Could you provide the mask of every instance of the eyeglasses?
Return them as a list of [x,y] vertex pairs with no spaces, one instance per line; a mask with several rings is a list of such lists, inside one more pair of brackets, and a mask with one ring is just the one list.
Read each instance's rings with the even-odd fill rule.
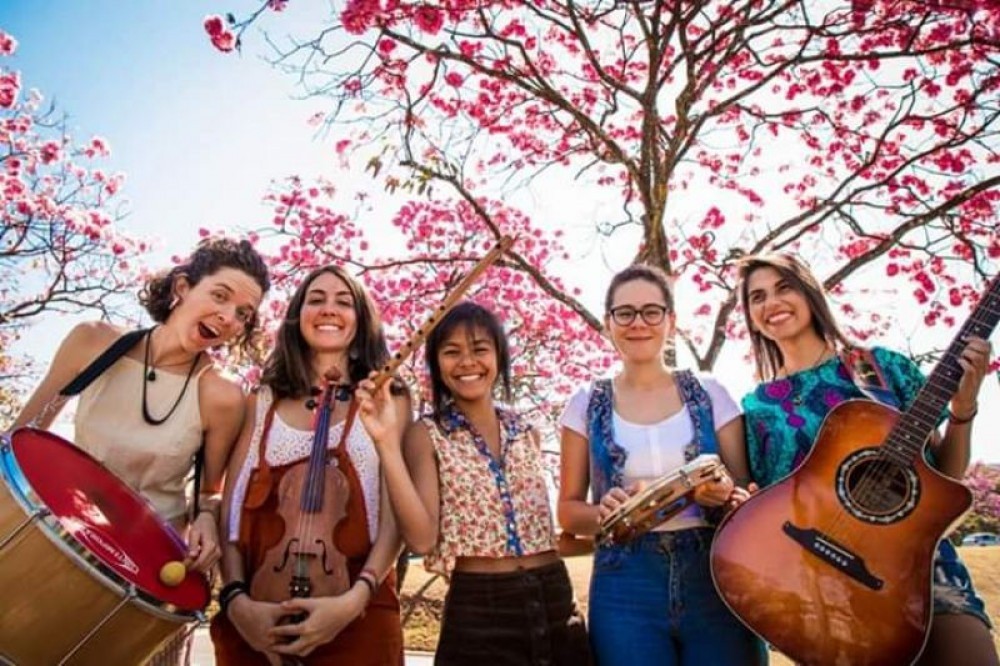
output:
[[637,315],[640,316],[644,323],[650,326],[656,326],[663,322],[668,309],[664,305],[650,303],[644,305],[639,308],[629,305],[618,306],[610,309],[609,313],[613,321],[620,326],[630,326],[635,320]]

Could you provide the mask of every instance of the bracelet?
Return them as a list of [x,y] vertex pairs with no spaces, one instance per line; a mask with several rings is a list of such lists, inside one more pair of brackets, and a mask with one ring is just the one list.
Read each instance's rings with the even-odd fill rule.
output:
[[371,601],[375,597],[376,591],[376,586],[374,582],[369,578],[365,576],[359,576],[356,580],[363,583],[366,585],[369,592],[369,598],[365,605]]
[[220,610],[223,615],[228,617],[227,613],[230,603],[237,597],[243,594],[249,594],[249,585],[244,581],[233,581],[222,587],[219,593],[219,600]]
[[961,425],[969,423],[978,415],[978,402],[971,414],[965,418],[958,418],[950,408],[947,411],[949,422],[955,425]]

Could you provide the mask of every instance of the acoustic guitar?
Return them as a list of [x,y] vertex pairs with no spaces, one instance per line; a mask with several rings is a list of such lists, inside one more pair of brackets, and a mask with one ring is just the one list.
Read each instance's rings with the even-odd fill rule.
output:
[[711,549],[711,568],[714,581],[725,603],[746,625],[796,662],[808,665],[897,665],[915,662],[925,646],[931,620],[932,566],[937,543],[948,529],[970,508],[971,494],[964,485],[937,472],[923,461],[925,443],[957,387],[963,371],[957,359],[968,335],[987,339],[1000,319],[1000,278],[995,278],[909,408],[901,413],[877,402],[849,399],[828,412],[811,452],[795,472],[753,496],[721,522]]

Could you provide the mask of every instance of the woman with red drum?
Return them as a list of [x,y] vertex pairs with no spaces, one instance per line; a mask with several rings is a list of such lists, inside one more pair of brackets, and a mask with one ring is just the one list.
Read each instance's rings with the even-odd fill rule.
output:
[[[80,395],[76,412],[74,442],[149,501],[162,518],[187,535],[187,569],[206,573],[220,558],[216,510],[211,497],[219,492],[228,456],[243,423],[244,397],[238,384],[225,377],[206,352],[224,346],[247,348],[256,327],[258,306],[269,287],[268,271],[260,256],[248,242],[208,238],[183,262],[149,279],[138,297],[156,324],[140,341],[96,378]],[[77,325],[62,342],[45,377],[13,424],[15,428],[28,424],[49,427],[62,405],[58,392],[123,335],[121,329],[105,322],[91,322]],[[185,488],[196,453],[204,446],[202,498],[197,516],[190,516]],[[178,663],[187,648],[177,645],[156,657],[153,663]]]

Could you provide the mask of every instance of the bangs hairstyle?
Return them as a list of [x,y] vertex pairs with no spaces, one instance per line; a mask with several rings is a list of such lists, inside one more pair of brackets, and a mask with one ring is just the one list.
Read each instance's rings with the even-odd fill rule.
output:
[[425,354],[431,381],[433,415],[435,419],[440,419],[447,404],[451,397],[451,393],[443,381],[438,356],[443,343],[461,328],[470,339],[476,330],[483,330],[494,344],[497,356],[498,375],[497,382],[501,388],[501,399],[508,403],[512,401],[511,376],[511,364],[508,339],[502,325],[494,314],[486,308],[471,301],[463,301],[450,310],[428,336],[426,343]]
[[615,274],[607,289],[604,304],[605,314],[609,315],[612,307],[615,293],[618,288],[624,284],[634,281],[641,280],[652,284],[659,288],[663,296],[668,315],[674,314],[674,304],[672,294],[667,275],[662,269],[651,265],[643,264],[633,264]]
[[783,354],[777,344],[755,328],[750,317],[749,288],[748,282],[751,275],[760,268],[771,268],[796,291],[802,294],[806,300],[811,314],[811,324],[817,335],[833,348],[838,350],[852,346],[837,324],[821,284],[805,263],[793,255],[782,253],[749,255],[740,261],[738,267],[739,294],[744,318],[749,334],[758,377],[764,381],[773,380],[784,364]]
[[310,272],[296,290],[289,301],[285,316],[275,336],[275,347],[264,363],[260,384],[269,386],[277,398],[301,398],[309,394],[315,379],[312,373],[310,347],[300,331],[300,316],[307,293],[315,279],[326,272],[343,281],[352,296],[356,321],[355,335],[348,348],[348,380],[352,385],[367,377],[371,371],[380,368],[388,359],[387,345],[378,310],[364,286],[339,266],[327,265]]
[[[270,288],[269,272],[263,259],[248,241],[217,237],[202,240],[186,260],[170,269],[159,272],[148,280],[138,294],[139,301],[154,321],[161,324],[167,321],[174,298],[175,279],[183,276],[193,288],[204,278],[212,275],[225,268],[237,270],[247,275],[260,287],[263,298]],[[237,348],[242,352],[247,352],[255,343],[254,338],[258,322],[256,309],[246,324],[243,333],[227,343],[229,348]]]

